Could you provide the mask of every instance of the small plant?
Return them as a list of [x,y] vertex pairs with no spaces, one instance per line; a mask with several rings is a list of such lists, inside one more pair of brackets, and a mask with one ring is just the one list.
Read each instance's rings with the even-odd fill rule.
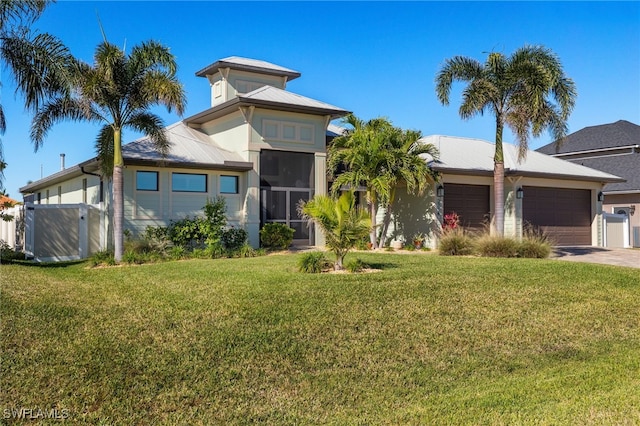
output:
[[449,255],[453,256],[470,255],[474,253],[474,243],[472,238],[460,227],[456,227],[443,234],[439,242],[438,250],[441,255]]
[[204,250],[204,257],[215,259],[224,257],[226,255],[226,251],[224,247],[220,241],[216,241],[207,245],[207,246]]
[[446,233],[450,231],[455,230],[459,228],[459,220],[460,222],[459,216],[456,212],[452,212],[444,215],[443,219],[443,223],[442,230],[443,228],[443,233]]
[[477,251],[480,256],[487,257],[517,257],[518,242],[513,238],[502,236],[492,236],[488,234],[484,234],[477,239],[476,242]]
[[186,250],[181,246],[173,246],[169,251],[169,257],[174,260],[178,260],[183,259],[186,255]]
[[275,250],[286,250],[292,243],[295,231],[294,229],[282,223],[272,222],[274,223],[266,223],[260,231],[260,242],[262,247]]
[[517,250],[518,257],[529,258],[546,258],[550,256],[553,244],[545,233],[538,228],[528,225],[524,229],[522,240],[519,243]]
[[358,258],[354,260],[346,263],[345,268],[347,270],[352,273],[362,272],[364,269],[369,268],[369,267],[370,266],[360,259],[358,259]]
[[106,251],[100,251],[93,254],[89,259],[90,264],[95,267],[103,265],[112,266],[116,264],[113,252],[104,250]]
[[231,227],[222,231],[220,238],[222,244],[226,250],[232,253],[237,251],[246,243],[248,236],[247,231],[242,228]]
[[257,257],[256,251],[253,248],[252,246],[247,243],[244,244],[244,245],[240,247],[237,251],[237,256],[241,258]]
[[413,245],[415,249],[421,249],[424,243],[425,237],[426,236],[422,233],[416,233],[412,238]]
[[298,268],[300,272],[309,273],[320,273],[332,267],[332,263],[328,260],[324,252],[316,251],[305,253],[300,257],[298,263]]
[[25,260],[25,254],[21,252],[15,250],[7,243],[3,240],[0,240],[0,260],[2,261],[21,260]]

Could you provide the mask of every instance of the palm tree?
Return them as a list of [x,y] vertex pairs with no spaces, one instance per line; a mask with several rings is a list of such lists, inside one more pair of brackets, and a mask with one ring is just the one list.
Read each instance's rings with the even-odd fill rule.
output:
[[337,199],[324,195],[317,195],[309,201],[301,203],[298,207],[299,212],[304,219],[318,225],[322,230],[326,240],[325,245],[336,255],[336,261],[334,265],[335,270],[342,270],[344,257],[361,239],[368,235],[371,225],[371,221],[367,212],[363,209],[356,206],[356,198],[352,191],[346,191]]
[[[35,111],[52,94],[62,92],[68,88],[69,76],[68,70],[73,59],[69,51],[58,38],[46,33],[35,33],[29,30],[28,26],[38,19],[50,1],[42,0],[22,0],[18,1],[2,0],[0,4],[0,60],[7,68],[16,81],[17,89],[24,96],[25,106],[29,110]],[[2,147],[0,142],[0,189],[4,178],[2,172],[7,165],[4,159]],[[0,134],[4,134],[6,127],[4,111],[0,104]]]
[[504,231],[504,161],[502,141],[504,126],[508,126],[515,134],[519,152],[519,162],[526,157],[530,135],[537,138],[545,130],[550,130],[555,140],[561,141],[567,134],[567,119],[575,104],[576,90],[573,80],[565,76],[560,59],[549,49],[539,46],[524,46],[508,57],[496,52],[490,53],[484,64],[468,57],[456,56],[447,60],[436,76],[436,93],[439,100],[443,105],[448,105],[451,87],[454,81],[468,82],[462,96],[462,102],[459,109],[460,116],[465,119],[490,111],[495,115],[496,125],[494,165],[494,199],[495,231],[501,236]]
[[331,191],[335,196],[345,187],[355,190],[359,187],[365,188],[369,212],[372,220],[372,227],[370,233],[370,241],[374,249],[384,244],[387,223],[383,230],[380,241],[376,238],[377,216],[379,207],[386,208],[385,221],[389,221],[390,217],[387,213],[395,198],[395,188],[398,183],[404,181],[410,193],[422,193],[427,186],[431,171],[421,154],[437,154],[434,146],[420,144],[419,140],[421,136],[420,132],[402,130],[393,126],[389,121],[383,118],[371,119],[367,123],[350,113],[343,121],[351,127],[344,134],[333,140],[328,152],[328,169],[335,177]]
[[105,40],[96,48],[93,65],[78,62],[74,69],[74,92],[69,96],[57,96],[43,105],[34,117],[31,130],[31,138],[37,149],[41,146],[49,129],[57,122],[67,120],[97,122],[103,124],[97,138],[96,145],[103,172],[108,175],[112,169],[113,183],[113,209],[114,255],[117,262],[121,261],[123,249],[123,220],[124,216],[122,134],[123,129],[128,128],[148,135],[158,151],[164,155],[169,151],[170,144],[163,130],[164,124],[161,118],[148,110],[155,105],[164,106],[170,113],[174,108],[182,116],[186,103],[184,89],[175,76],[177,65],[174,57],[167,48],[154,41],[148,41],[134,47],[129,54]]

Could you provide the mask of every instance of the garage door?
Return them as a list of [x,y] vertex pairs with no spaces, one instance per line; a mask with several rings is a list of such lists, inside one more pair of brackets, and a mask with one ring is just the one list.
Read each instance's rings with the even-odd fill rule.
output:
[[554,240],[555,244],[560,246],[577,245],[592,245],[591,230],[591,191],[587,190],[558,188],[524,187],[523,216],[525,222],[541,228]]
[[444,184],[444,214],[457,213],[460,219],[460,225],[467,229],[479,230],[483,230],[486,224],[488,224],[490,219],[490,187],[485,185]]

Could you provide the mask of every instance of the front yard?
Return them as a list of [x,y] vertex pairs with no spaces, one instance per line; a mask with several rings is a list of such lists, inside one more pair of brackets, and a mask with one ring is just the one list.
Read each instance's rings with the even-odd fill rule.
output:
[[49,267],[1,265],[1,336],[0,417],[12,424],[24,410],[61,413],[72,422],[101,424],[450,424],[640,424],[640,270],[547,260],[442,257],[422,254],[351,253],[383,271],[373,274],[302,274],[296,271],[297,255],[276,255],[246,259],[193,260],[149,265],[91,269],[84,264]]

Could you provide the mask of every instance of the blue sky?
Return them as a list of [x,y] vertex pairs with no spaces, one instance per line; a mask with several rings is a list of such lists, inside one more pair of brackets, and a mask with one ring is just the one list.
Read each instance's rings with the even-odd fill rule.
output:
[[[449,107],[440,105],[434,93],[434,77],[446,58],[461,54],[484,61],[488,52],[495,51],[509,54],[525,44],[546,46],[559,55],[568,76],[575,81],[578,91],[577,104],[569,120],[570,132],[623,119],[640,124],[640,2],[277,2],[71,1],[60,0],[48,9],[34,27],[60,37],[77,57],[91,63],[95,48],[102,38],[98,23],[98,14],[109,41],[128,48],[142,41],[154,39],[170,47],[179,62],[178,75],[187,92],[188,103],[185,118],[209,107],[209,88],[206,80],[195,76],[196,71],[224,57],[240,56],[264,60],[299,71],[303,75],[287,85],[287,90],[344,108],[365,119],[383,116],[402,128],[421,130],[424,135],[441,134],[494,140],[495,123],[490,115],[463,121],[457,116],[461,85],[455,85]],[[7,71],[2,69],[2,104],[6,114],[8,130],[2,138],[8,167],[5,171],[5,188],[12,197],[21,199],[18,189],[29,182],[59,171],[59,153],[65,153],[67,167],[94,157],[94,141],[99,127],[86,124],[68,123],[56,125],[42,148],[35,154],[29,137],[30,116],[24,112],[21,96],[14,96],[14,85]],[[549,134],[530,141],[533,149],[552,141]],[[180,120],[178,116],[157,110],[168,125]],[[133,140],[140,135],[125,131],[124,142]],[[507,133],[504,140],[510,142],[514,139]]]

